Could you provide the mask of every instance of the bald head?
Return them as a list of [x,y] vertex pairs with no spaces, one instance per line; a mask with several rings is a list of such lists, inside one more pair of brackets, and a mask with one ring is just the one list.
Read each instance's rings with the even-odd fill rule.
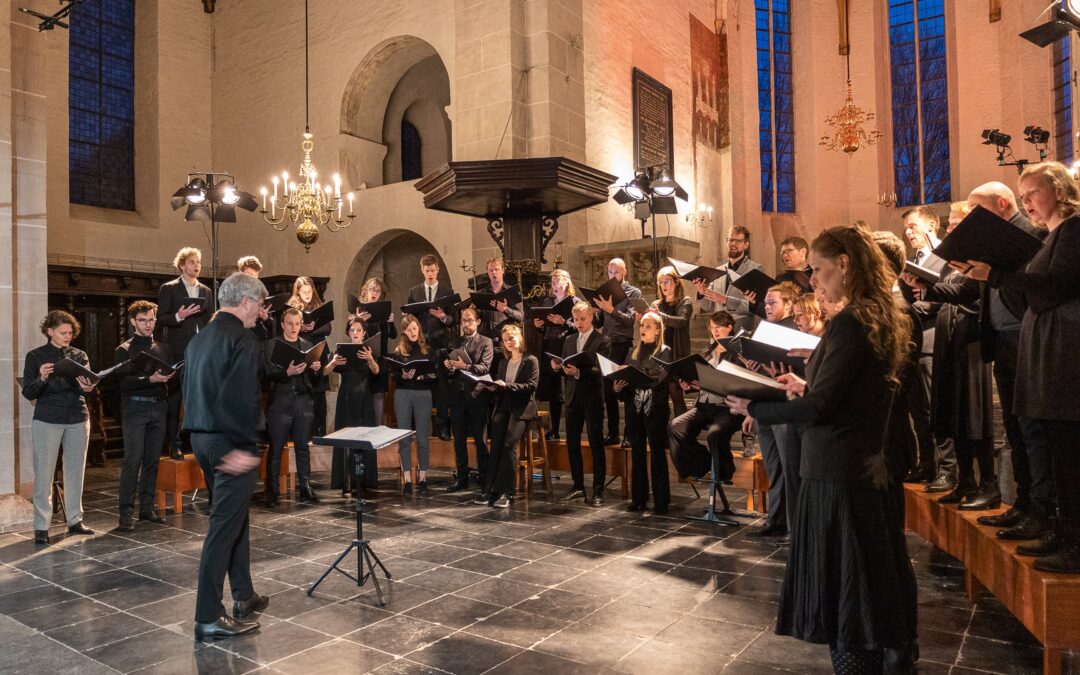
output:
[[968,204],[972,206],[978,205],[987,209],[1002,218],[1008,220],[1015,216],[1018,212],[1015,195],[1008,186],[1001,182],[993,181],[978,186],[972,190],[967,199]]

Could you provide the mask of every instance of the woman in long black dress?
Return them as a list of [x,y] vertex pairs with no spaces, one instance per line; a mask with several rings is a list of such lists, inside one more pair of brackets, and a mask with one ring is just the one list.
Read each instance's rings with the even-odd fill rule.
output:
[[[549,402],[550,420],[551,425],[546,440],[559,440],[563,405],[562,378],[550,368],[550,359],[541,359],[540,370],[540,379],[536,399]],[[560,315],[550,314],[544,319],[534,318],[534,325],[541,334],[541,352],[561,354],[565,337],[573,330],[573,324]],[[553,306],[569,297],[574,297],[576,292],[569,273],[561,269],[556,269],[551,272],[550,283],[550,293],[544,300],[545,306]]]
[[[693,304],[691,299],[685,295],[682,283],[674,267],[668,266],[661,269],[657,274],[657,298],[650,307],[661,316],[664,324],[664,342],[671,351],[670,360],[674,361],[690,355],[690,323],[693,312]],[[672,381],[668,383],[669,393],[675,416],[683,414],[687,411],[684,394],[676,382]]]
[[[304,312],[313,311],[324,304],[312,278],[307,276],[299,276],[294,282],[291,295],[287,303],[288,307],[293,307]],[[312,424],[312,436],[321,436],[325,433],[327,412],[326,403],[326,392],[328,388],[328,378],[318,378],[313,385],[312,397],[314,404],[314,418]],[[316,328],[313,321],[301,325],[300,337],[316,345],[330,334],[332,329],[332,323],[327,323]]]
[[732,411],[749,414],[764,424],[806,424],[802,447],[801,484],[776,629],[776,633],[830,646],[835,671],[842,673],[882,673],[884,649],[908,649],[916,638],[915,616],[909,611],[916,593],[904,538],[888,488],[888,473],[883,448],[898,373],[910,347],[911,321],[891,295],[892,279],[884,258],[868,233],[849,226],[827,229],[812,244],[813,283],[832,301],[844,297],[849,304],[830,321],[823,337],[808,361],[805,382],[790,374],[777,378],[788,387],[790,400],[783,402],[753,402],[729,396],[726,400]]
[[[325,369],[325,373],[337,372],[341,377],[335,411],[335,427],[339,429],[357,426],[371,427],[377,426],[373,403],[373,385],[383,370],[369,347],[360,350],[360,363],[352,364],[340,355],[335,355]],[[344,448],[334,447],[331,477],[331,489],[341,488],[345,494],[350,481],[346,478],[351,476],[352,464],[346,462],[347,453]],[[364,321],[358,315],[349,315],[346,325],[346,332],[352,344],[362,344],[367,338]],[[364,487],[375,487],[377,483],[377,458],[374,450],[363,451],[364,475]]]
[[494,410],[489,428],[491,443],[490,469],[487,474],[483,493],[476,503],[507,509],[513,502],[515,491],[515,477],[518,461],[518,445],[530,421],[537,417],[537,409],[534,397],[539,382],[539,364],[536,357],[525,354],[525,341],[521,330],[516,324],[507,324],[500,332],[503,355],[494,384],[481,384],[477,387],[495,392]]
[[[361,311],[358,315],[364,323],[365,332],[369,336],[380,334],[380,354],[388,354],[389,339],[397,339],[398,334],[394,319],[394,315],[392,311],[385,322],[372,321],[369,313]],[[385,396],[389,389],[389,369],[381,369],[371,386],[375,424],[380,425],[384,424]],[[388,292],[385,284],[380,277],[372,277],[365,282],[359,294],[359,300],[364,303],[372,303],[388,300]]]

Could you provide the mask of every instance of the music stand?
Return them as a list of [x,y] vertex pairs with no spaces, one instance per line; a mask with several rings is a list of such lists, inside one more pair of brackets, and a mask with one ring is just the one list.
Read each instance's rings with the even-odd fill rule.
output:
[[[730,481],[722,481],[718,480],[719,470],[719,456],[717,452],[713,452],[711,462],[710,486],[708,506],[702,516],[687,516],[691,520],[738,527],[745,524],[733,519],[733,517],[756,517],[757,514],[746,511],[732,509],[723,487],[723,483],[730,484]],[[721,511],[716,511],[716,499],[718,495],[724,507]]]
[[[351,427],[338,430],[329,435],[312,439],[318,444],[342,447],[353,451],[353,478],[358,491],[354,504],[356,523],[356,537],[312,585],[305,591],[309,597],[331,572],[335,570],[356,582],[357,586],[363,586],[369,578],[373,581],[380,607],[386,605],[376,574],[376,566],[383,572],[387,580],[391,580],[391,574],[379,558],[363,535],[363,476],[364,472],[362,450],[376,450],[407,439],[416,432],[410,430],[393,429],[381,427]],[[355,549],[357,553],[357,571],[355,576],[338,565]]]

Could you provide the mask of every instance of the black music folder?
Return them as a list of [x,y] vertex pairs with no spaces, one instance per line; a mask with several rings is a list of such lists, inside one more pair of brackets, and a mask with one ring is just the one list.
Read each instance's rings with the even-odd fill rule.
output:
[[427,356],[423,356],[411,360],[407,360],[396,353],[394,357],[386,357],[385,361],[393,368],[401,370],[414,370],[416,376],[430,374],[436,372],[436,363]]
[[430,302],[424,301],[402,305],[400,309],[404,313],[420,317],[426,315],[430,309],[440,308],[447,313],[452,313],[454,306],[462,302],[459,293],[454,293],[449,295],[438,298]]
[[745,358],[762,363],[783,363],[791,366],[801,372],[805,369],[806,361],[800,357],[788,356],[788,352],[795,349],[815,349],[820,342],[819,337],[773,323],[761,322],[750,339],[741,339],[741,353]]
[[730,281],[730,285],[739,289],[742,293],[753,292],[756,296],[755,301],[759,303],[763,301],[766,294],[769,288],[777,284],[776,279],[766,274],[759,269],[753,269],[741,275],[729,269],[727,273]]
[[641,297],[630,299],[630,307],[636,312],[643,314],[647,312],[651,307],[649,303]]
[[356,310],[351,312],[354,314],[365,312],[371,315],[367,322],[381,324],[388,322],[392,309],[392,304],[390,300],[379,301],[368,303],[360,303]]
[[287,369],[294,363],[302,362],[310,365],[321,358],[322,354],[326,347],[325,339],[307,350],[302,350],[280,339],[276,339],[271,354],[271,361],[277,365]]
[[477,384],[481,384],[496,388],[505,388],[505,383],[502,385],[498,385],[489,374],[477,375],[466,370],[460,370],[455,372],[460,375],[470,382]]
[[450,350],[446,358],[451,361],[460,360],[469,365],[473,363],[465,348],[456,348],[451,350]]
[[73,381],[80,377],[84,377],[95,384],[128,362],[126,360],[99,372],[95,372],[68,357],[65,357],[54,364],[54,374],[61,376]]
[[631,389],[648,389],[656,386],[659,382],[638,368],[631,366],[622,367],[599,353],[597,356],[601,372],[604,378],[613,382],[626,381]]
[[696,368],[699,363],[711,367],[706,359],[700,353],[695,353],[690,355],[676,360],[672,362],[667,362],[654,356],[650,357],[665,367],[667,370],[669,380],[683,380],[687,382],[691,382],[697,379],[697,372]]
[[717,368],[701,364],[697,364],[697,379],[700,383],[702,390],[722,396],[734,396],[755,401],[783,401],[788,398],[784,387],[774,380],[727,361],[721,361]]
[[478,310],[487,311],[492,311],[495,309],[493,303],[497,301],[504,301],[512,307],[524,301],[518,289],[513,287],[508,287],[497,293],[483,292],[472,293],[469,300]]
[[909,273],[926,283],[932,285],[939,282],[942,275],[940,271],[936,271],[930,268],[917,264],[912,261],[905,261],[904,272]]
[[186,308],[196,306],[205,311],[208,298],[202,297],[189,297],[182,300],[180,306],[182,308]]
[[361,343],[339,343],[335,345],[335,354],[343,356],[346,360],[347,364],[355,367],[366,361],[359,353],[365,348],[370,348],[372,353],[373,358],[378,359],[381,355],[381,336],[378,332]]
[[291,293],[287,292],[267,297],[264,304],[271,313],[278,313],[287,307],[287,303],[291,296]]
[[316,330],[321,327],[334,321],[334,312],[333,301],[331,300],[313,310],[303,312],[303,324],[312,323],[315,324],[312,330]]
[[596,298],[610,299],[613,305],[618,305],[627,299],[625,292],[622,287],[622,282],[613,278],[595,289],[590,289],[578,286],[577,290],[586,302],[596,306]]
[[578,352],[564,357],[553,354],[549,352],[545,352],[546,356],[563,366],[570,365],[582,370],[591,367],[593,360],[591,356],[586,352]]
[[945,260],[965,262],[969,260],[985,262],[991,266],[1012,272],[1021,269],[1042,247],[1042,240],[1017,227],[981,206],[976,206],[944,240],[932,253]]
[[696,279],[703,279],[707,285],[725,274],[724,270],[706,266],[698,266],[691,263],[668,257],[667,259],[680,278],[685,279],[692,282]]
[[133,365],[143,372],[147,373],[151,373],[159,372],[163,375],[170,375],[180,369],[184,363],[183,359],[173,364],[169,364],[157,357],[149,351],[140,351],[132,360]]
[[572,310],[578,299],[573,296],[568,296],[561,301],[553,306],[530,307],[528,311],[530,319],[540,319],[546,322],[548,314],[555,314],[561,316],[568,321],[572,320]]

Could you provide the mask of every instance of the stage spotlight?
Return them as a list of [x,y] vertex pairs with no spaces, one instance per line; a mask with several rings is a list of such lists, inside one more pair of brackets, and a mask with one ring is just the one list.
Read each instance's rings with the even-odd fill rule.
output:
[[1080,0],[1054,0],[1040,16],[1033,27],[1021,33],[1020,37],[1040,47],[1046,47],[1075,30],[1080,29]]
[[982,144],[987,145],[994,145],[1000,147],[1007,147],[1011,141],[1011,136],[1001,132],[995,128],[993,129],[983,129],[981,136],[984,140]]
[[1037,126],[1028,126],[1024,128],[1025,141],[1034,144],[1039,145],[1048,143],[1050,136],[1050,132],[1049,131]]
[[635,201],[642,201],[650,191],[650,181],[647,174],[643,172],[639,172],[635,176],[624,188],[627,194]]

